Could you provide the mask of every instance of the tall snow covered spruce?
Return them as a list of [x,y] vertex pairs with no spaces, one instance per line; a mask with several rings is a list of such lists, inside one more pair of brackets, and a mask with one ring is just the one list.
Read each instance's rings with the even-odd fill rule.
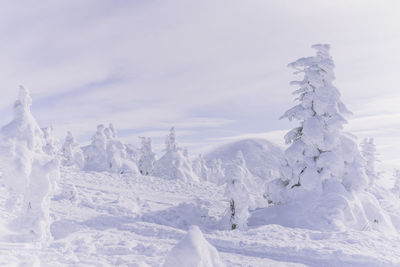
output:
[[374,195],[368,192],[368,179],[365,173],[365,161],[360,152],[357,144],[351,136],[343,133],[343,125],[347,122],[343,116],[350,113],[340,99],[340,93],[332,83],[334,76],[333,72],[334,64],[329,53],[329,45],[323,44],[311,46],[318,51],[315,56],[300,59],[288,65],[296,69],[296,73],[304,73],[302,81],[294,81],[290,84],[300,86],[294,93],[297,97],[298,105],[287,111],[282,117],[291,120],[298,120],[300,125],[286,134],[285,139],[289,146],[286,150],[284,163],[281,167],[281,178],[273,181],[268,184],[269,189],[267,194],[272,205],[265,217],[267,223],[280,223],[294,227],[305,227],[311,229],[341,231],[349,228],[360,230],[373,228],[391,234],[397,232],[390,217],[382,208]]
[[292,81],[291,84],[299,87],[293,94],[298,95],[299,104],[285,112],[281,118],[287,118],[291,121],[295,119],[300,122],[300,126],[293,129],[285,135],[286,144],[291,144],[285,152],[286,166],[282,166],[282,175],[290,188],[300,187],[304,189],[321,191],[322,181],[334,178],[340,180],[348,190],[366,188],[367,180],[363,170],[364,162],[358,150],[357,144],[349,137],[342,133],[343,125],[348,122],[344,117],[350,113],[340,99],[340,94],[338,90],[332,83],[335,77],[333,72],[334,64],[329,52],[329,44],[318,44],[311,46],[318,51],[316,56],[299,59],[287,66],[297,69],[295,73],[304,73],[304,78],[300,81]]
[[377,158],[378,154],[376,152],[376,147],[374,143],[374,139],[372,138],[365,138],[361,144],[362,152],[361,150],[362,155],[366,161],[365,170],[366,168],[366,173],[369,179],[369,185],[372,186],[375,182],[379,175],[378,174],[375,169],[375,163],[377,162]]
[[[14,119],[0,130],[0,167],[2,175],[2,180],[8,189],[10,196],[6,203],[6,210],[18,215],[17,217],[8,223],[9,229],[16,234],[5,237],[12,241],[47,241],[50,237],[50,233],[49,229],[50,221],[49,214],[50,196],[54,193],[56,180],[59,176],[59,161],[47,150],[46,141],[43,133],[30,111],[32,101],[28,90],[21,86],[19,92],[19,96],[14,105]],[[22,198],[22,206],[16,206],[16,201]]]

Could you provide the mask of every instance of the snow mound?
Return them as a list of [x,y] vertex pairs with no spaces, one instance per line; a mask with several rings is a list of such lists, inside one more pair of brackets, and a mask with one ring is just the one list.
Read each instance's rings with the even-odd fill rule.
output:
[[163,266],[166,267],[174,267],[178,266],[183,267],[221,267],[226,266],[221,260],[219,256],[218,252],[204,237],[200,229],[196,226],[192,226],[189,230],[186,236],[172,249],[167,258]]
[[282,149],[267,140],[255,138],[253,139],[245,139],[229,143],[216,148],[216,149],[205,155],[206,160],[208,165],[210,165],[213,159],[222,159],[222,167],[225,168],[234,160],[238,152],[241,151],[245,160],[247,168],[252,174],[261,178],[269,179],[272,177],[276,177],[279,173],[279,167],[283,158],[283,154]]

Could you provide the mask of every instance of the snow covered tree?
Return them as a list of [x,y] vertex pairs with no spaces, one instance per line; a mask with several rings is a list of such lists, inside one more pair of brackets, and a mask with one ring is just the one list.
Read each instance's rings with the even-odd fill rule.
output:
[[41,129],[43,133],[45,141],[45,145],[43,148],[44,152],[51,156],[56,157],[58,153],[58,145],[53,133],[53,127],[45,127]]
[[193,172],[199,177],[203,180],[208,181],[209,179],[209,170],[204,159],[200,153],[198,156],[198,157],[193,160],[192,165]]
[[75,140],[71,132],[69,131],[68,131],[63,145],[61,150],[62,158],[62,164],[65,166],[76,166],[79,168],[83,168],[84,166],[84,158],[83,153],[79,145]]
[[110,124],[110,128],[107,128],[102,125],[97,125],[97,130],[95,134],[92,138],[91,144],[83,149],[85,157],[85,170],[103,171],[107,171],[119,173],[129,172],[138,173],[137,166],[133,161],[129,160],[126,152],[126,148],[124,144],[119,140],[115,138],[116,134],[114,128],[112,124]]
[[140,153],[141,153],[138,165],[139,170],[142,175],[148,175],[152,174],[154,167],[154,166],[156,159],[155,154],[152,150],[151,138],[140,137],[141,141],[141,146]]
[[366,161],[366,163],[365,167],[366,173],[369,179],[369,186],[373,185],[375,181],[378,177],[378,175],[375,169],[375,163],[377,162],[377,158],[376,147],[374,143],[374,139],[373,138],[369,138],[369,139],[365,138],[363,142],[361,144],[362,151],[362,155]]
[[393,176],[394,180],[394,185],[391,191],[398,197],[400,198],[400,171],[399,169],[395,169],[394,172]]
[[[16,241],[42,241],[47,240],[50,236],[49,226],[50,224],[49,209],[50,197],[53,193],[55,188],[55,180],[59,175],[59,161],[45,152],[46,142],[44,135],[30,111],[32,101],[28,90],[21,86],[19,92],[19,96],[14,105],[14,119],[0,130],[0,167],[3,182],[6,186],[9,192],[10,196],[6,203],[6,210],[19,215],[8,224],[11,231],[15,232],[9,239]],[[16,210],[16,201],[22,197],[22,206],[18,206],[21,210]]]
[[176,151],[178,148],[176,141],[175,127],[171,127],[170,132],[166,137],[165,146],[166,144],[166,152],[172,151]]
[[323,181],[329,179],[338,179],[349,190],[355,190],[367,187],[367,180],[363,169],[364,163],[356,143],[349,137],[342,133],[343,125],[347,122],[344,116],[350,113],[340,99],[340,93],[332,83],[335,77],[333,72],[334,64],[329,52],[329,44],[320,44],[311,46],[318,51],[315,57],[302,58],[288,65],[296,70],[296,73],[304,73],[304,78],[300,81],[294,81],[290,84],[300,86],[294,93],[298,98],[299,104],[287,111],[281,118],[287,118],[291,121],[295,119],[300,122],[300,126],[295,128],[286,134],[285,139],[287,144],[291,144],[285,152],[286,164],[282,168],[282,176],[290,188],[300,187],[304,190],[321,191]]
[[227,185],[226,183],[225,195],[229,201],[229,226],[231,230],[238,229],[247,229],[247,221],[250,215],[249,211],[250,201],[250,195],[247,187],[244,180],[247,178],[248,172],[245,163],[243,155],[241,151],[239,151],[236,156],[236,158],[229,166],[226,171]]
[[165,153],[160,159],[156,161],[154,168],[154,175],[162,178],[169,179],[179,179],[185,181],[199,181],[198,176],[193,172],[191,163],[189,158],[184,149],[180,148],[177,144],[175,135],[175,131],[174,127],[172,127],[169,134],[167,135],[165,145],[166,143]]
[[221,185],[225,183],[225,170],[222,166],[222,161],[221,159],[217,159],[213,158],[210,164],[209,171],[209,181],[210,181],[219,185]]
[[87,170],[100,171],[104,171],[108,169],[107,158],[106,148],[107,144],[107,138],[104,132],[105,128],[103,124],[97,125],[97,131],[93,136],[91,140],[91,144],[84,148],[85,164],[85,169]]

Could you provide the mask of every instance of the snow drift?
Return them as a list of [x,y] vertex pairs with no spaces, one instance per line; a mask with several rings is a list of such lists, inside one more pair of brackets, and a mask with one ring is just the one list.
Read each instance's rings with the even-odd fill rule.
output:
[[171,251],[167,257],[163,267],[178,267],[176,266],[185,267],[222,267],[226,266],[221,260],[219,256],[218,252],[204,237],[200,229],[196,226],[192,226],[189,230],[187,234]]

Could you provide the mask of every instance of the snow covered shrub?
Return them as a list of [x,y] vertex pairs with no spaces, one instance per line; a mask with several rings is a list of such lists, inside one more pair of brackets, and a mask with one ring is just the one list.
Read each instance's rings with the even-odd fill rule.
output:
[[170,252],[167,257],[163,267],[192,267],[196,266],[201,267],[222,267],[227,266],[221,260],[217,250],[205,239],[200,229],[196,226],[192,226],[189,230],[187,234]]
[[136,164],[128,158],[125,145],[116,138],[116,134],[113,125],[111,124],[107,129],[104,125],[98,125],[96,133],[92,138],[92,141],[90,145],[83,148],[83,151],[85,159],[85,164],[84,169],[94,171],[106,171],[120,173],[128,172],[139,173]]
[[193,172],[190,160],[185,150],[179,147],[176,142],[175,131],[173,126],[166,138],[166,146],[165,153],[155,164],[154,171],[154,175],[162,178],[169,179],[179,179],[185,181],[199,181],[198,176]]
[[62,158],[62,164],[65,166],[76,166],[81,169],[84,165],[84,158],[83,153],[79,145],[75,140],[71,132],[69,131],[68,131],[63,145],[61,150]]
[[[334,64],[329,52],[329,45],[324,44],[312,45],[317,51],[316,56],[302,58],[288,65],[296,70],[296,73],[304,73],[304,78],[299,81],[294,81],[290,84],[300,87],[293,93],[297,95],[298,105],[285,112],[282,118],[299,121],[300,125],[289,132],[285,136],[286,143],[291,145],[285,151],[285,161],[281,170],[281,179],[287,190],[284,198],[288,205],[292,205],[293,211],[285,216],[300,216],[293,219],[296,224],[301,224],[316,228],[342,230],[348,227],[362,229],[364,225],[375,220],[376,216],[385,217],[384,213],[372,196],[365,191],[369,182],[364,171],[365,167],[365,162],[354,140],[342,132],[343,126],[347,122],[345,116],[350,113],[340,99],[340,94],[337,88],[332,83],[335,77],[333,72]],[[382,220],[390,231],[394,230],[389,220]],[[272,199],[273,203],[278,201]]]
[[[39,127],[36,121],[30,112],[31,100],[28,90],[21,86],[19,92],[19,96],[14,105],[14,119],[0,130],[0,167],[2,175],[2,181],[8,189],[10,194],[10,199],[7,200],[6,209],[16,215],[9,217],[14,219],[8,223],[10,230],[15,232],[15,235],[9,237],[10,240],[17,241],[31,241],[46,240],[50,237],[49,226],[50,221],[49,216],[49,206],[50,198],[55,188],[55,180],[59,175],[59,161],[49,154],[47,148],[43,132]],[[23,198],[21,207],[16,206],[17,200]]]
[[377,162],[377,158],[376,147],[374,143],[374,139],[372,138],[367,139],[367,137],[361,144],[362,152],[361,150],[362,155],[366,161],[365,170],[367,175],[369,179],[369,185],[372,186],[378,177],[378,175],[375,169],[375,163]]
[[229,218],[229,229],[242,229],[240,230],[247,229],[247,221],[250,215],[249,210],[251,200],[249,192],[247,187],[244,181],[247,177],[249,173],[246,168],[243,156],[243,154],[239,151],[236,158],[227,169],[226,172],[227,183],[226,185],[225,194],[228,199],[229,203],[229,210],[228,214]]
[[144,175],[150,175],[153,173],[154,165],[156,160],[156,156],[154,152],[152,150],[151,138],[139,137],[141,138],[141,142],[140,157],[138,164],[138,168],[141,174]]
[[209,181],[209,170],[204,159],[200,153],[198,156],[198,157],[193,160],[192,165],[193,172],[200,178],[205,181]]

